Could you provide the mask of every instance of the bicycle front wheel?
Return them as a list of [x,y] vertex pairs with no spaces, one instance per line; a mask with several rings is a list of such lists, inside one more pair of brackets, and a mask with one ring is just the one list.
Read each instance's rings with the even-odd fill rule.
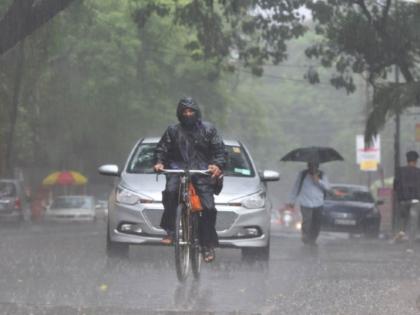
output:
[[175,235],[175,261],[177,276],[179,281],[185,281],[188,276],[189,271],[190,253],[190,232],[188,219],[187,210],[184,204],[180,204],[177,208],[176,216]]
[[198,280],[200,276],[201,262],[201,255],[202,257],[199,241],[199,213],[194,213],[190,216],[192,236],[191,253],[190,252],[191,260],[191,264],[194,278]]

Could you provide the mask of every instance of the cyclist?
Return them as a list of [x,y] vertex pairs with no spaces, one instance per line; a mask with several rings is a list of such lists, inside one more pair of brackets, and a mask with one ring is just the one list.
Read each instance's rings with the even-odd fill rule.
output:
[[[212,124],[201,120],[201,112],[197,103],[190,96],[179,100],[176,113],[179,123],[168,127],[161,138],[156,149],[156,162],[153,169],[158,172],[164,169],[207,169],[213,176],[205,176],[193,175],[192,181],[199,197],[203,208],[199,223],[199,236],[200,244],[203,249],[203,256],[206,263],[215,259],[214,247],[218,245],[218,238],[215,227],[216,221],[216,211],[214,199],[214,194],[220,192],[220,177],[226,162],[226,156],[223,142],[216,129]],[[174,236],[174,229],[178,200],[179,176],[171,174],[166,174],[166,186],[162,194],[162,199],[164,210],[160,225],[168,234],[161,240],[165,244],[172,244]]]
[[397,224],[398,232],[392,241],[400,240],[406,237],[407,228],[410,215],[410,201],[415,199],[420,200],[420,170],[417,166],[417,161],[419,157],[418,153],[415,151],[408,151],[406,154],[407,165],[399,168],[394,180],[394,189],[398,201]]

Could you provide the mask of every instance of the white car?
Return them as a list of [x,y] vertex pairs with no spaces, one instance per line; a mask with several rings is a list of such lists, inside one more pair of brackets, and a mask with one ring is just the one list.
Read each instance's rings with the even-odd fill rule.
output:
[[59,196],[55,198],[50,206],[46,210],[44,216],[45,220],[50,221],[96,221],[95,201],[93,196],[79,195],[69,195],[67,196]]

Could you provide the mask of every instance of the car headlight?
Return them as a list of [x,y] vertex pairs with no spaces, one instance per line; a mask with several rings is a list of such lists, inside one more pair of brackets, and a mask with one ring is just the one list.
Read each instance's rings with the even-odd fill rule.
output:
[[116,191],[116,202],[124,204],[133,205],[141,203],[151,203],[153,200],[149,198],[133,192],[127,189],[120,187],[118,187]]
[[260,192],[251,195],[241,200],[242,206],[248,209],[252,209],[261,208],[265,206],[265,202],[266,196],[265,192]]

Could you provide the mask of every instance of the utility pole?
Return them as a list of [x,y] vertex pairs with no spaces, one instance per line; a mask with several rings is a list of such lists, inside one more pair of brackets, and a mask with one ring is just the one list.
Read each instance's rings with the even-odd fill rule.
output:
[[[400,110],[398,109],[395,116],[395,126],[394,149],[394,179],[396,175],[400,166]],[[393,201],[392,222],[392,228],[395,233],[396,231],[397,226],[396,226],[398,218],[397,219],[398,203],[394,195]],[[399,69],[397,65],[395,65],[395,82],[399,84]]]
[[[365,82],[365,99],[366,103],[365,108],[365,117],[368,117],[369,112],[368,112],[370,101],[369,84],[367,80]],[[367,185],[370,189],[372,182],[372,171],[368,171],[364,173],[367,173]],[[366,142],[364,144],[366,147]]]

